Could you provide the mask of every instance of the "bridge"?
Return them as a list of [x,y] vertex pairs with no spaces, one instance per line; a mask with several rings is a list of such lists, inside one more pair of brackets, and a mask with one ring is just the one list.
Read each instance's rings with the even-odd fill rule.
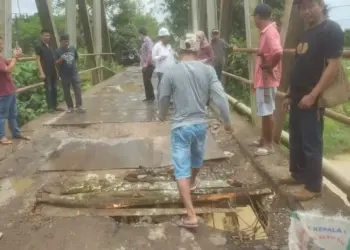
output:
[[[288,249],[288,230],[291,211],[317,209],[328,215],[342,214],[349,215],[349,210],[343,199],[326,185],[323,197],[306,202],[298,202],[290,198],[289,193],[294,192],[294,187],[277,186],[277,180],[288,175],[288,155],[282,145],[274,155],[258,158],[253,155],[254,149],[249,145],[259,134],[254,111],[231,95],[226,96],[231,103],[235,132],[232,138],[227,136],[214,110],[208,110],[209,133],[203,170],[200,174],[202,182],[193,196],[197,212],[201,218],[201,227],[195,232],[180,229],[172,223],[176,217],[185,213],[180,203],[172,173],[170,158],[169,123],[171,112],[166,122],[162,123],[157,120],[157,105],[142,103],[143,93],[141,73],[139,67],[130,67],[120,71],[110,66],[113,59],[111,52],[102,42],[103,10],[102,1],[94,0],[93,17],[97,24],[93,36],[88,23],[85,1],[70,1],[65,2],[67,10],[78,3],[80,19],[86,18],[85,32],[89,34],[86,43],[90,43],[88,54],[82,55],[88,58],[92,68],[82,70],[80,74],[88,74],[95,86],[84,93],[83,99],[87,112],[83,114],[46,114],[26,124],[20,129],[33,140],[27,142],[18,142],[12,145],[0,148],[0,249],[51,249],[55,250],[98,249],[112,250],[147,249],[209,249]],[[325,176],[344,193],[348,194],[348,184],[327,160],[325,160]],[[50,1],[36,0],[42,23],[55,29],[51,17]],[[251,80],[224,71],[223,84],[227,83],[230,77],[237,79],[244,84],[251,84]],[[327,116],[347,123],[348,118],[329,109]],[[18,96],[35,88],[42,88],[43,82],[18,89]],[[254,49],[235,48],[232,53],[255,53]],[[201,16],[196,10],[203,8],[193,0],[193,16]],[[76,14],[74,8],[67,12],[67,20],[73,21]],[[216,17],[208,16],[208,27],[215,26]],[[282,143],[287,144],[288,134],[281,131]],[[249,10],[254,4],[246,2],[246,16],[250,17]],[[77,31],[67,25],[67,30],[73,38]],[[230,1],[222,1],[222,12],[225,8]],[[201,28],[199,23],[193,22],[194,27]],[[22,61],[35,60],[29,57]]]

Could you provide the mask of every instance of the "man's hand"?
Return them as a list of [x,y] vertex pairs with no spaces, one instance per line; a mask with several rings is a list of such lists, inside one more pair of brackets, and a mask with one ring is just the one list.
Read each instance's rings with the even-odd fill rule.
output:
[[160,55],[160,60],[163,60],[167,58],[167,56],[166,55],[162,55],[161,57]]
[[20,48],[16,48],[15,50],[14,48],[13,55],[16,59],[17,59],[21,57],[22,55],[22,49]]
[[40,78],[41,80],[45,80],[46,77],[44,73],[42,73],[44,72],[40,73]]
[[303,109],[307,109],[312,107],[315,104],[316,100],[316,96],[315,96],[312,94],[307,94],[309,95],[305,95],[302,99],[299,104],[298,103],[299,108]]
[[61,55],[60,59],[63,60],[65,60],[65,56],[63,55]]
[[283,101],[282,103],[282,107],[284,111],[289,112],[290,110],[290,104],[291,102],[289,97],[286,97]]

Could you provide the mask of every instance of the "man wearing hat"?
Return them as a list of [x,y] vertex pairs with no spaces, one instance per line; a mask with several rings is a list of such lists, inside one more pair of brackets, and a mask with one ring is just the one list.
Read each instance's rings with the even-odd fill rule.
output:
[[66,111],[70,113],[74,111],[74,106],[70,91],[70,87],[72,86],[74,91],[75,99],[75,103],[76,111],[80,113],[86,112],[82,105],[82,96],[80,84],[80,78],[77,69],[77,65],[78,55],[77,50],[73,46],[69,46],[69,36],[65,34],[60,36],[60,47],[56,51],[55,58],[56,56],[56,64],[61,78],[62,86],[64,94],[64,98],[68,109]]
[[323,123],[324,109],[319,107],[317,102],[320,95],[333,81],[341,65],[341,60],[344,44],[344,33],[339,25],[335,22],[327,19],[327,7],[323,0],[298,0],[293,2],[297,4],[300,11],[300,15],[304,22],[306,28],[301,36],[296,49],[295,63],[290,76],[290,88],[285,98],[284,105],[285,109],[290,111],[289,121],[290,141],[290,177],[280,180],[280,184],[295,185],[304,185],[299,191],[292,196],[301,201],[305,201],[321,195],[322,187],[323,130]]
[[187,216],[178,221],[178,226],[186,228],[194,228],[198,226],[198,222],[191,198],[191,191],[195,190],[199,184],[199,180],[197,174],[202,166],[204,157],[207,128],[206,119],[206,107],[209,102],[215,104],[218,108],[223,119],[226,131],[232,132],[231,117],[228,103],[225,92],[221,84],[216,75],[214,68],[196,59],[200,46],[196,34],[187,34],[185,39],[180,42],[180,62],[172,66],[164,73],[160,87],[159,112],[159,119],[164,122],[170,103],[170,98],[172,98],[174,105],[171,134],[171,149],[174,172],[181,198],[187,211]]
[[173,51],[171,46],[169,43],[169,38],[170,34],[167,28],[161,28],[158,33],[159,40],[154,46],[152,50],[152,58],[155,64],[155,71],[157,75],[158,79],[157,91],[157,95],[159,98],[159,86],[163,75],[168,68],[175,63],[174,51]]
[[275,22],[271,21],[271,8],[266,4],[259,4],[254,11],[254,20],[256,25],[260,32],[259,47],[258,55],[255,62],[254,85],[254,89],[256,96],[256,107],[258,116],[262,117],[262,126],[260,138],[252,144],[258,147],[257,151],[254,153],[258,156],[265,156],[274,152],[273,141],[274,121],[275,99],[278,87],[280,83],[282,67],[281,61],[283,49],[282,49],[280,36]]
[[213,29],[212,32],[212,38],[211,43],[214,53],[214,58],[213,65],[217,74],[219,81],[221,78],[221,76],[224,65],[225,65],[227,50],[229,46],[224,40],[220,38],[220,33],[218,29]]

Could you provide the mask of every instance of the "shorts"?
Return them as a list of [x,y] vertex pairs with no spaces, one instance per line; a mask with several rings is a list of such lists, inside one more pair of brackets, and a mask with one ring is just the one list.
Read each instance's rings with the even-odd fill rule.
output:
[[206,140],[207,126],[204,122],[204,124],[198,124],[180,127],[176,128],[171,131],[171,139],[172,161],[174,168],[174,173],[176,180],[181,179],[190,178],[192,168],[200,168],[202,165],[204,160],[205,146]]
[[274,113],[275,107],[275,100],[277,92],[277,87],[270,87],[266,88],[257,88],[256,91],[256,103],[257,115],[262,117],[271,115]]

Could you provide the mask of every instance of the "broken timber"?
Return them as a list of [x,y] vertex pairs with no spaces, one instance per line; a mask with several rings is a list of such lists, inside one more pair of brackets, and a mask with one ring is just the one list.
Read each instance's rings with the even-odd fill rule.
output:
[[[81,193],[73,195],[58,195],[42,192],[37,193],[37,204],[44,204],[72,208],[84,208],[107,209],[127,208],[132,207],[148,206],[172,204],[181,204],[181,200],[176,190],[143,191],[125,190],[127,191],[105,192],[85,193]],[[243,188],[239,189],[230,187],[232,188],[207,189],[203,192],[201,189],[195,190],[192,196],[192,200],[197,203],[202,202],[215,202],[235,198],[257,196],[271,194],[271,190],[267,188],[261,189],[248,190]]]

